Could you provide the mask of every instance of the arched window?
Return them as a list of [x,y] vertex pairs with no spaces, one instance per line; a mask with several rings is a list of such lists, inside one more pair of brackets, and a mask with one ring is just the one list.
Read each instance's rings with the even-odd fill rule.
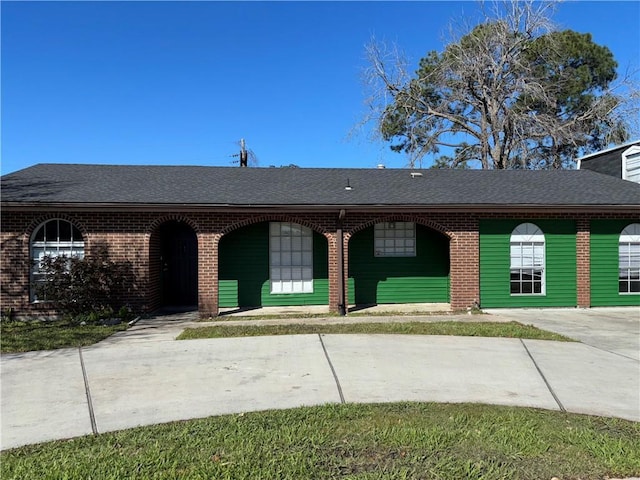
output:
[[541,295],[545,293],[545,238],[543,232],[535,225],[531,223],[524,223],[517,226],[513,231],[510,238],[510,294],[515,295]]
[[629,225],[622,230],[619,241],[619,293],[628,294],[640,294],[640,223],[635,223]]
[[[32,237],[30,246],[32,265],[31,276],[33,285],[43,281],[43,275],[40,270],[42,260],[45,256],[54,257],[62,256],[83,258],[84,254],[84,239],[79,229],[69,221],[61,219],[52,219],[42,224],[35,232]],[[32,301],[44,300],[37,298],[36,289],[32,287],[31,294]]]

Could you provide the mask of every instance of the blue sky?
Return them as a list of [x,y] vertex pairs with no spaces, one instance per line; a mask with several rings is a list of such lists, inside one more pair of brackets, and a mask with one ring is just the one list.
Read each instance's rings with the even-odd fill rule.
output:
[[[173,164],[231,166],[241,137],[255,154],[261,167],[295,164],[304,167],[375,167],[379,162],[391,167],[404,167],[407,158],[389,150],[387,144],[371,141],[365,131],[354,138],[348,135],[365,113],[365,89],[360,75],[367,64],[363,47],[374,37],[398,44],[414,64],[429,50],[442,50],[448,23],[463,16],[477,18],[477,2],[31,2],[4,1],[0,4],[2,28],[2,174],[40,163]],[[640,67],[640,2],[575,2],[561,3],[554,18],[560,27],[593,34],[594,41],[611,49],[622,70]]]

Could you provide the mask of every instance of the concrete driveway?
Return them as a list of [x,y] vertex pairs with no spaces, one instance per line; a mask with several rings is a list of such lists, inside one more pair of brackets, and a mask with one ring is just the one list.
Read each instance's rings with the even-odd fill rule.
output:
[[[168,321],[146,322],[89,348],[2,355],[1,360],[1,449],[33,443],[183,419],[250,411],[343,402],[382,402],[401,401],[474,402],[531,407],[617,417],[640,421],[640,364],[637,351],[630,351],[636,343],[620,345],[604,343],[605,334],[601,345],[495,338],[385,335],[308,335],[174,341],[175,336],[191,322],[189,316]],[[563,315],[544,310],[539,313],[546,321],[553,316],[561,327]],[[510,312],[502,311],[486,318],[509,320]],[[631,321],[620,320],[622,325],[633,324],[634,313],[626,309]],[[531,312],[526,323],[534,323],[535,312]],[[580,329],[570,321],[564,328]],[[570,310],[583,318],[584,310]],[[602,316],[600,324],[610,321]]]
[[487,313],[501,320],[513,320],[525,324],[533,325],[541,329],[556,332],[594,347],[640,361],[640,307],[609,307],[607,308],[577,309],[488,309]]

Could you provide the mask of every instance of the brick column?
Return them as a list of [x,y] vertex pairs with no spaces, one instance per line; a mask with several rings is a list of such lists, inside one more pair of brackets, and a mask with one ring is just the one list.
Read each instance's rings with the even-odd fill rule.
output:
[[475,226],[456,233],[456,239],[450,242],[450,301],[452,310],[459,310],[468,308],[480,302],[479,287],[479,279],[480,275],[479,266],[479,235],[476,221]]
[[590,301],[590,229],[589,220],[585,217],[577,219],[576,251],[577,257],[577,306],[587,308],[591,306]]
[[336,314],[339,310],[339,296],[338,267],[337,236],[336,232],[330,232],[325,234],[328,244],[328,271],[329,293],[329,311]]
[[217,316],[219,312],[218,305],[218,249],[220,234],[206,232],[198,234],[198,307],[200,317],[205,318],[211,316]]
[[344,274],[344,296],[345,306],[348,314],[349,298],[349,288],[348,284],[349,272],[349,241],[351,234],[343,233],[343,252]]

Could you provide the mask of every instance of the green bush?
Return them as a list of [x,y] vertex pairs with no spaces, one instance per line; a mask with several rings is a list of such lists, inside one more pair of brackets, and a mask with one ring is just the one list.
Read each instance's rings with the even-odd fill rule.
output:
[[118,298],[120,293],[131,286],[131,267],[129,263],[117,263],[110,259],[106,247],[97,248],[94,253],[83,258],[60,256],[46,256],[41,260],[40,271],[43,275],[43,281],[36,283],[35,288],[38,298],[50,302],[60,313],[77,321],[95,324],[104,319],[116,316],[113,312],[118,312],[117,316],[123,320],[131,318],[131,309],[121,305]]

